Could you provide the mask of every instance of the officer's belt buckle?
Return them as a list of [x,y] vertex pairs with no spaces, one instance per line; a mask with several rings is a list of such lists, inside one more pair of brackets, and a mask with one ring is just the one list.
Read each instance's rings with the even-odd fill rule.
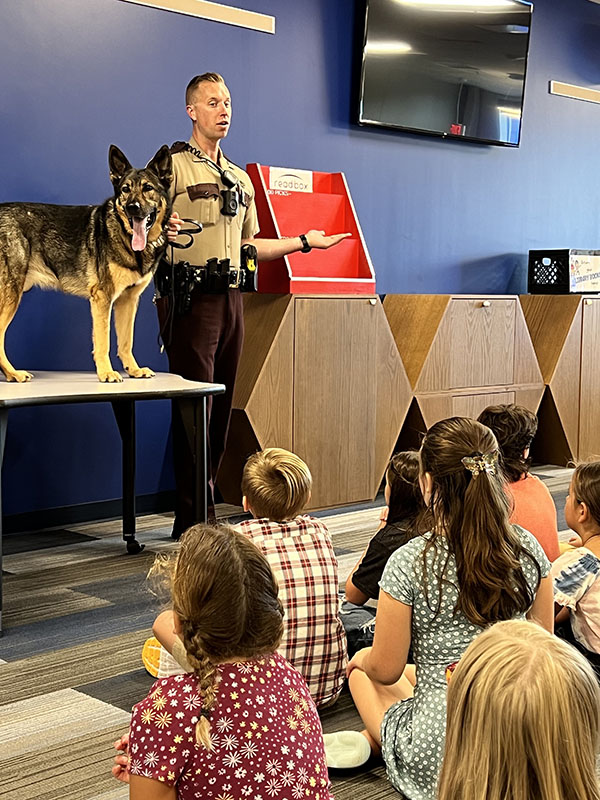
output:
[[240,268],[230,268],[228,273],[229,277],[229,289],[237,289],[240,287],[242,275],[242,272]]

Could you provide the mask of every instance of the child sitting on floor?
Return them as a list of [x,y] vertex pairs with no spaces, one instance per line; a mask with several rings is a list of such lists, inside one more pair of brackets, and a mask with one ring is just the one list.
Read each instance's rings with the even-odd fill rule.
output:
[[500,447],[502,467],[508,482],[508,489],[513,500],[513,510],[509,521],[529,531],[536,537],[550,561],[554,561],[560,554],[558,537],[556,507],[549,491],[545,484],[537,477],[528,472],[531,461],[529,454],[531,444],[537,432],[538,422],[536,415],[526,407],[511,404],[489,406],[478,416],[478,421],[490,428],[496,437]]
[[312,479],[308,466],[295,454],[281,448],[268,448],[251,456],[245,466],[242,479],[243,507],[255,518],[237,525],[237,530],[250,538],[267,559],[279,584],[279,593],[285,612],[284,633],[279,651],[304,677],[317,706],[323,706],[336,701],[344,684],[347,659],[345,634],[339,615],[338,580],[338,565],[329,533],[325,525],[316,518],[300,514],[310,500]]
[[508,621],[496,624],[476,638],[463,655],[449,681],[445,756],[436,800],[600,800],[600,788],[596,771],[596,760],[600,753],[600,689],[591,668],[576,651],[531,622]]
[[277,596],[277,584],[267,561],[249,539],[227,526],[213,527],[197,525],[185,532],[172,572],[173,619],[193,670],[191,674],[173,676],[157,681],[146,698],[134,707],[129,734],[114,745],[128,755],[128,769],[123,768],[124,755],[115,756],[114,776],[130,783],[130,800],[191,800],[195,798],[251,798],[295,795],[300,787],[302,798],[332,800],[324,754],[320,719],[302,676],[277,652],[283,629],[283,608]]
[[573,473],[565,506],[565,519],[568,526],[579,535],[582,545],[564,553],[553,563],[551,572],[554,583],[554,596],[556,611],[556,633],[574,644],[591,662],[600,675],[600,462],[579,464]]
[[385,500],[387,507],[386,521],[382,524],[348,577],[345,586],[346,602],[342,605],[341,617],[347,636],[349,657],[358,649],[372,644],[376,609],[363,606],[370,599],[376,600],[379,595],[379,582],[388,559],[395,550],[405,544],[416,535],[416,521],[424,506],[422,495],[418,482],[419,470],[419,460],[417,451],[404,451],[393,455],[386,472]]
[[[509,523],[509,501],[498,465],[498,444],[491,430],[473,419],[455,417],[438,422],[427,431],[420,450],[420,483],[426,508],[427,531],[392,553],[381,579],[373,646],[359,650],[348,665],[349,688],[366,730],[361,733],[349,731],[325,736],[329,766],[357,766],[365,761],[370,751],[382,753],[390,782],[409,800],[435,800],[444,741],[446,713],[446,665],[458,661],[472,640],[494,621],[528,616],[553,630],[552,580],[548,577],[550,564],[537,540],[528,532]],[[407,664],[407,655],[412,644],[415,665]],[[342,763],[338,755],[341,749],[348,751]]]
[[[304,677],[315,702],[319,707],[334,702],[342,691],[347,660],[345,633],[338,614],[338,565],[329,534],[324,524],[315,518],[299,515],[310,499],[312,477],[306,464],[294,454],[280,448],[270,448],[249,457],[242,474],[243,509],[251,512],[254,518],[237,526],[237,530],[251,539],[267,559],[279,584],[279,595],[285,611],[284,631],[279,651]],[[154,621],[153,632],[157,640],[148,640],[144,648],[144,664],[150,668],[147,653],[153,642],[160,643],[167,652],[161,651],[160,659],[162,667],[174,674],[190,670],[181,641],[174,631],[172,611],[165,611]]]

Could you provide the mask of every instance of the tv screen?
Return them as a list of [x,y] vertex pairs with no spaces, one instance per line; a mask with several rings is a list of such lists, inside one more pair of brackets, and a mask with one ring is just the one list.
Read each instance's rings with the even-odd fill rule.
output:
[[367,0],[362,48],[358,123],[366,125],[382,126],[452,138],[511,146],[519,146],[530,28],[533,5],[523,0]]

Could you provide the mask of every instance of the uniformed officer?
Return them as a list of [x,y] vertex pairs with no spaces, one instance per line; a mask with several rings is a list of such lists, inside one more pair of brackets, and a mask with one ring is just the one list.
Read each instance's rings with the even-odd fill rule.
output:
[[[299,237],[273,240],[254,238],[259,230],[252,183],[246,172],[228,160],[220,150],[220,142],[227,135],[231,121],[231,97],[222,77],[216,73],[206,73],[192,78],[186,90],[186,111],[194,126],[189,143],[177,142],[172,149],[174,177],[172,188],[174,217],[195,219],[202,223],[203,231],[185,253],[185,260],[201,268],[211,259],[229,259],[232,267],[239,267],[241,246],[247,243],[256,246],[259,261],[273,260],[298,251],[308,252],[311,248],[328,249],[352,234],[346,233],[326,236],[323,231],[311,230]],[[200,286],[191,293],[190,310],[183,314],[173,313],[167,297],[158,301],[159,318],[169,360],[170,371],[191,380],[226,384],[226,393],[212,398],[208,409],[209,419],[208,465],[209,473],[209,516],[214,515],[214,481],[224,452],[231,411],[234,384],[243,341],[243,308],[241,295],[238,288],[223,289],[220,293],[207,292]],[[178,538],[185,529],[198,520],[192,518],[192,495],[193,463],[188,443],[178,416],[173,416],[173,441],[177,502],[173,537]],[[238,203],[235,211],[223,207],[230,202]],[[238,186],[234,198],[229,190],[232,182]]]

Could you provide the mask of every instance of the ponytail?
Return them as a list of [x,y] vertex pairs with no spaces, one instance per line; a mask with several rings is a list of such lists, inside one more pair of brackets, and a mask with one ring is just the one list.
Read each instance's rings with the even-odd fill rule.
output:
[[[514,527],[508,522],[509,508],[509,498],[496,475],[483,472],[470,478],[464,496],[462,520],[453,520],[450,539],[455,557],[459,588],[456,610],[461,612],[473,623],[482,627],[497,621],[507,620],[527,612],[535,599],[524,576],[519,557],[523,549]],[[537,562],[533,559],[538,569],[538,583],[541,576]]]
[[447,556],[443,564],[435,570],[439,579],[437,613],[441,603],[443,581],[450,556],[455,558],[458,582],[458,596],[456,609],[475,625],[482,626],[524,614],[532,605],[534,596],[526,580],[520,561],[523,552],[534,563],[538,573],[538,585],[541,578],[540,568],[532,554],[524,549],[514,528],[509,522],[509,500],[498,466],[498,444],[490,429],[472,419],[455,417],[437,423],[426,433],[421,450],[421,470],[432,474],[433,492],[427,515],[431,533],[424,549],[423,560],[425,589],[427,597],[427,559],[429,551],[434,550],[434,566],[441,550],[441,538],[445,539]]

